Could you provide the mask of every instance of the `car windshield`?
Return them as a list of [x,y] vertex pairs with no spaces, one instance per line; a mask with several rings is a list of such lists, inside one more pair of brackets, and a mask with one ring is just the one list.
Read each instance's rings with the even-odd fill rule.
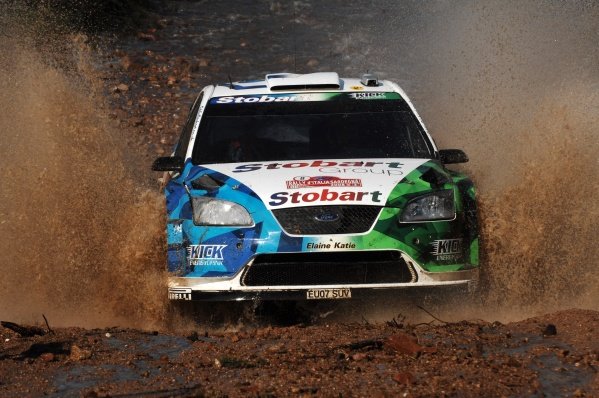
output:
[[431,158],[433,150],[428,138],[406,102],[396,93],[310,93],[306,94],[277,94],[211,98],[202,119],[192,156],[193,163],[198,164],[267,161],[280,160],[374,158]]

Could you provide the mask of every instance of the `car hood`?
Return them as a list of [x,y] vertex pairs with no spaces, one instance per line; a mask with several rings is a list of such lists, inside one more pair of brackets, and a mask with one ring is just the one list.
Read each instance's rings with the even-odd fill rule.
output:
[[[427,170],[434,168],[437,175],[440,171],[446,178],[445,173],[436,162],[429,159],[317,159],[307,160],[251,163],[202,164],[201,168],[215,171],[229,178],[227,185],[240,183],[256,194],[269,209],[277,209],[304,206],[333,205],[367,205],[384,206],[393,200],[398,184],[415,170],[419,170],[418,176],[425,174]],[[192,173],[196,177],[201,174]],[[429,190],[431,185],[427,184]]]

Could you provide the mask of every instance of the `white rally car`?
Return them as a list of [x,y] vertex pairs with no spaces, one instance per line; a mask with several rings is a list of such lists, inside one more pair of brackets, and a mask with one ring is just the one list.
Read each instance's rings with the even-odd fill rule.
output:
[[474,185],[465,175],[446,169],[445,165],[469,160],[461,150],[438,150],[405,93],[394,82],[377,80],[372,74],[358,79],[341,78],[334,72],[301,75],[281,73],[267,75],[265,79],[206,86],[197,97],[173,155],[156,159],[152,169],[171,173],[166,186],[169,296],[175,300],[317,299],[350,298],[380,290],[421,286],[474,285],[478,277],[478,237]]

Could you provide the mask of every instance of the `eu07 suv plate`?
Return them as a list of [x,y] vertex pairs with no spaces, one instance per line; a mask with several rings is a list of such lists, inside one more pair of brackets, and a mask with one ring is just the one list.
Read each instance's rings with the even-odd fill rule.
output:
[[347,299],[351,298],[351,290],[348,288],[325,288],[323,289],[313,289],[307,290],[306,297],[308,299]]

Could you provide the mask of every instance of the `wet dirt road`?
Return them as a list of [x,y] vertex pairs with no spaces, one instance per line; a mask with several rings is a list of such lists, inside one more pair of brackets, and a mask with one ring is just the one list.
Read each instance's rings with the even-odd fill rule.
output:
[[[543,180],[548,173],[568,181],[564,196],[581,207],[584,220],[576,223],[576,242],[551,230],[556,213],[543,213],[531,222],[512,212],[501,212],[501,202],[489,202],[485,232],[490,250],[487,261],[502,271],[492,275],[485,303],[471,308],[460,302],[442,307],[424,305],[433,315],[405,303],[344,304],[345,311],[316,311],[313,318],[278,319],[269,315],[248,317],[232,308],[225,321],[206,322],[206,318],[167,314],[170,309],[151,284],[132,301],[130,294],[117,294],[146,276],[143,266],[119,284],[108,278],[109,292],[92,303],[100,308],[106,297],[118,298],[116,317],[93,319],[95,312],[65,317],[49,313],[46,305],[29,304],[26,314],[48,314],[52,333],[44,325],[37,336],[24,336],[6,327],[0,328],[0,397],[41,396],[341,396],[599,396],[599,320],[596,277],[585,269],[597,266],[595,258],[590,236],[597,219],[596,205],[579,200],[591,191],[562,165],[556,174],[540,156],[538,178],[537,208],[556,200],[543,191],[552,181]],[[517,110],[561,86],[556,77],[580,75],[583,85],[570,81],[591,108],[598,98],[583,87],[596,87],[596,51],[568,44],[573,38],[592,43],[595,9],[577,4],[561,9],[545,8],[540,17],[555,30],[562,18],[578,16],[578,28],[553,36],[540,29],[511,31],[511,14],[496,7],[455,7],[441,2],[428,4],[383,2],[353,4],[346,2],[199,2],[171,2],[156,11],[138,32],[126,37],[100,37],[101,45],[83,53],[91,66],[87,78],[101,83],[99,90],[107,106],[97,110],[106,114],[126,150],[141,156],[140,165],[147,170],[154,157],[170,152],[196,93],[205,84],[262,76],[275,70],[305,72],[331,70],[353,77],[369,70],[396,81],[406,89],[441,144],[464,147],[472,160],[471,170],[487,197],[503,198],[522,193],[505,189],[522,170],[506,170],[495,157],[498,152],[515,164],[529,154],[502,150],[507,137],[517,137],[524,119],[526,131],[543,132],[550,147],[554,142],[550,125],[568,126],[580,160],[593,151],[592,131],[575,116],[581,112],[591,125],[598,118],[585,108],[569,113],[562,103],[547,106],[549,114],[537,109],[529,128],[528,116]],[[135,252],[144,244],[161,253],[160,240],[133,241],[134,255],[119,257],[118,264],[140,263],[145,267],[162,268],[163,256]],[[516,216],[527,231],[538,231],[546,240],[517,234],[501,221]],[[552,59],[552,69],[538,69],[539,60],[552,51],[569,55]],[[142,170],[133,173],[156,191],[156,175]],[[524,12],[516,17],[543,26]],[[518,43],[520,37],[536,46],[536,51]],[[41,298],[52,306],[53,290]],[[548,269],[540,276],[533,271],[541,264]],[[494,119],[495,114],[510,114],[510,120]],[[502,263],[516,264],[519,270],[507,269]],[[483,135],[501,126],[501,134]],[[590,169],[586,176],[592,180],[598,170]],[[25,315],[4,321],[28,321]],[[514,95],[528,90],[534,98]],[[464,48],[447,44],[465,40]],[[563,229],[571,227],[567,220],[559,219]],[[478,15],[471,27],[467,15]],[[87,38],[76,36],[73,42],[87,42]],[[160,210],[142,206],[137,212]],[[506,72],[505,63],[518,72]],[[491,41],[491,50],[481,44]]]
[[92,329],[60,329],[48,335],[24,338],[6,329],[0,333],[4,342],[0,356],[1,392],[4,397],[35,396],[133,397],[260,396],[595,396],[599,393],[599,342],[596,338],[599,325],[599,312],[571,310],[504,325],[498,322],[468,321],[446,324],[405,325],[397,318],[385,324],[351,323],[259,327],[248,325],[219,331],[200,328],[186,334],[150,332],[116,328]]

